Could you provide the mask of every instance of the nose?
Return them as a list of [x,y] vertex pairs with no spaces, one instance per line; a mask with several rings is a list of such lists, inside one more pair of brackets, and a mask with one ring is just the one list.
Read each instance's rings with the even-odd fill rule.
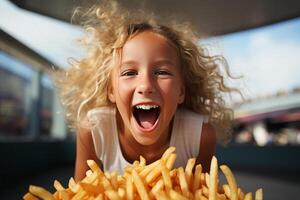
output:
[[154,81],[151,75],[152,74],[145,74],[145,75],[140,77],[140,80],[138,84],[137,89],[138,94],[145,95],[153,94],[156,90],[154,85]]

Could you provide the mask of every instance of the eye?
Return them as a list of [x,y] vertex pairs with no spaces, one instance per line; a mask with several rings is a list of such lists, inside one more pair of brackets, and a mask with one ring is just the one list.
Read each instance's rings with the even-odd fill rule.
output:
[[162,76],[171,76],[172,75],[171,72],[167,71],[169,70],[160,69],[158,71],[157,69],[154,73],[155,75]]
[[122,72],[121,71],[121,76],[134,76],[138,74],[137,71],[133,70],[126,70]]

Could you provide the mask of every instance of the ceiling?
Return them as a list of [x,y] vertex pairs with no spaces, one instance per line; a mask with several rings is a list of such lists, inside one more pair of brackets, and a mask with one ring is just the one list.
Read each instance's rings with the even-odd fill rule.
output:
[[[174,16],[180,19],[191,21],[202,35],[210,36],[217,35],[221,35],[267,25],[278,22],[298,17],[300,16],[300,0],[253,0],[249,1],[243,0],[169,0],[120,0],[120,3],[127,7],[132,9],[141,8],[157,13],[161,16]],[[58,19],[70,22],[72,11],[79,6],[91,4],[94,1],[88,0],[53,0],[49,1],[39,0],[12,0],[10,1],[22,8]]]

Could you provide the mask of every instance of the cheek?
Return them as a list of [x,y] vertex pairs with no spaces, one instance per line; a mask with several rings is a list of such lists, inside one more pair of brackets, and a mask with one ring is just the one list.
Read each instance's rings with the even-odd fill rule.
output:
[[132,90],[133,86],[132,88],[132,83],[128,83],[128,81],[120,81],[116,84],[118,84],[117,87],[118,88],[116,92],[119,94],[117,94],[119,101],[120,101],[124,103],[128,103],[129,100],[130,102]]
[[172,102],[180,96],[181,90],[181,84],[179,84],[179,81],[178,81],[167,80],[162,82],[159,84],[162,93],[164,97],[172,100]]

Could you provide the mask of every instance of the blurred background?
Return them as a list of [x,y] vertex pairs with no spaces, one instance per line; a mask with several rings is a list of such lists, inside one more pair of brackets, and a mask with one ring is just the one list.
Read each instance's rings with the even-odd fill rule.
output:
[[[228,83],[233,86],[240,88],[246,99],[242,99],[237,95],[228,96],[228,104],[233,105],[235,114],[233,139],[227,146],[218,146],[217,155],[219,163],[226,163],[233,169],[239,185],[246,191],[253,191],[260,187],[264,188],[265,199],[289,199],[300,195],[300,54],[300,0],[259,0],[247,1],[229,0],[225,1],[209,0],[197,0],[182,1],[178,0],[152,1],[124,0],[119,2],[133,11],[139,7],[164,16],[172,15],[179,19],[191,21],[203,37],[202,44],[210,44],[211,54],[222,53],[227,60],[233,75],[244,77]],[[84,33],[77,24],[70,23],[72,12],[77,6],[91,4],[93,1],[67,0],[60,1],[26,0],[0,0],[0,153],[1,157],[0,172],[0,189],[1,199],[20,199],[28,190],[29,184],[36,184],[53,191],[52,183],[56,179],[66,185],[73,174],[75,157],[75,141],[74,132],[68,129],[50,74],[54,70],[67,69],[69,57],[79,59],[86,54],[77,42]]]

